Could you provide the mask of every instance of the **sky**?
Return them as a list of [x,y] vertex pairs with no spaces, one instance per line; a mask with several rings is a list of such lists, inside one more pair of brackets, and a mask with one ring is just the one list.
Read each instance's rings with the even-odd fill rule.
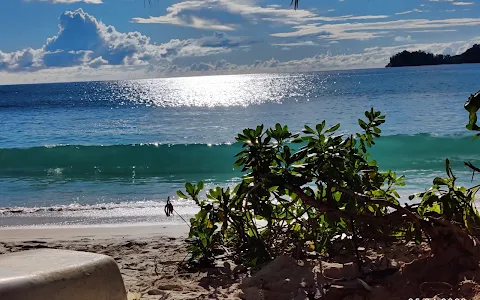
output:
[[459,54],[480,41],[480,0],[300,0],[300,8],[294,11],[289,0],[155,0],[150,4],[141,0],[0,0],[0,84],[149,78],[198,75],[231,74],[352,69],[384,67],[392,55],[403,50],[422,50],[439,54]]

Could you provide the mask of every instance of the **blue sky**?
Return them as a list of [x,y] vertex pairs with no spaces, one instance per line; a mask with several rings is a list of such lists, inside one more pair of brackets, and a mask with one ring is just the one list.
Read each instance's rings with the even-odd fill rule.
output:
[[402,50],[423,50],[439,53],[458,54],[480,40],[480,8],[476,0],[301,0],[299,9],[295,12],[289,5],[291,0],[159,0],[145,6],[143,0],[2,0],[0,6],[0,84],[42,82],[139,78],[193,75],[303,71],[358,68],[384,67],[391,55]]

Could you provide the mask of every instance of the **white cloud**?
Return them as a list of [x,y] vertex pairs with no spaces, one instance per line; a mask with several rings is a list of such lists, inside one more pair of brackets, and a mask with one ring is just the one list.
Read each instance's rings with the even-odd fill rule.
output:
[[199,10],[206,7],[207,3],[202,0],[191,0],[187,1],[176,3],[166,9],[167,10],[167,14],[163,16],[144,18],[137,17],[132,19],[133,22],[145,24],[150,23],[170,24],[179,26],[188,27],[205,30],[214,30],[227,31],[234,30],[235,26],[231,25],[220,24],[218,21],[206,19],[194,16],[187,16],[180,14],[186,10]]
[[466,41],[459,41],[447,43],[415,44],[410,44],[387,47],[375,47],[365,48],[362,53],[331,55],[330,53],[318,55],[298,60],[292,60],[284,62],[280,62],[275,68],[275,72],[289,72],[306,71],[361,68],[383,67],[388,63],[388,59],[393,55],[404,50],[410,51],[423,50],[427,52],[431,52],[437,54],[452,54],[454,55],[462,53],[476,43],[480,43],[480,38],[476,38]]
[[[65,81],[133,79],[144,78],[215,74],[237,74],[257,72],[292,72],[362,68],[383,67],[388,63],[389,57],[403,50],[411,51],[422,50],[438,54],[460,54],[473,45],[480,42],[480,38],[475,38],[471,40],[446,43],[416,44],[409,44],[386,47],[375,47],[365,48],[361,53],[333,55],[329,52],[311,57],[296,60],[280,61],[274,58],[266,61],[257,60],[250,64],[238,65],[222,60],[211,62],[198,62],[186,67],[179,67],[175,65],[161,66],[152,68],[148,68],[142,65],[105,65],[106,60],[99,58],[89,61],[97,67],[83,65],[74,67],[41,69],[35,72],[22,71],[11,73],[0,71],[0,83],[5,84]],[[35,56],[30,50],[30,58],[22,61],[30,64]],[[0,61],[4,54],[0,53]]]
[[283,43],[278,43],[272,44],[273,46],[286,47],[291,47],[308,46],[318,46],[318,44],[312,41],[303,41],[301,42]]
[[398,36],[394,38],[394,41],[397,42],[409,42],[413,41],[411,37],[412,36],[408,36],[404,37],[402,36]]
[[144,18],[140,17],[133,18],[132,21],[138,23],[153,23],[168,24],[191,27],[199,29],[220,30],[233,30],[236,26],[232,24],[221,24],[215,20],[210,20],[202,19],[192,14],[203,10],[215,10],[242,16],[244,18],[255,22],[259,20],[281,24],[296,25],[314,21],[332,22],[336,21],[357,20],[380,19],[388,18],[388,15],[370,15],[360,16],[348,15],[332,17],[322,16],[308,10],[302,9],[293,10],[289,8],[282,8],[278,5],[269,5],[265,7],[257,5],[252,1],[246,0],[239,0],[235,1],[229,0],[186,0],[172,5],[166,9],[167,13],[161,16]]
[[458,1],[460,2],[453,2],[452,5],[461,6],[475,5],[474,4],[474,2],[464,2]]
[[454,18],[450,19],[437,20],[421,19],[400,20],[381,22],[350,23],[328,24],[322,24],[316,23],[304,25],[292,26],[295,31],[275,33],[270,35],[277,37],[297,37],[311,35],[315,35],[325,39],[333,39],[337,40],[346,39],[355,39],[362,40],[371,39],[384,36],[394,30],[410,30],[441,29],[454,27],[471,26],[480,25],[480,18]]
[[400,15],[409,14],[415,12],[420,13],[425,11],[418,9],[415,9],[411,10],[402,12],[396,13],[396,15]]
[[103,3],[102,0],[26,0],[29,2],[38,1],[45,2],[49,2],[53,4],[69,4],[77,3],[96,4],[101,4]]
[[421,50],[438,54],[452,54],[454,55],[462,53],[476,43],[480,43],[480,38],[476,38],[466,41],[459,41],[447,43],[415,44],[409,44],[386,47],[375,47],[365,48],[362,53],[332,55],[331,53],[322,54],[302,59],[280,62],[274,58],[266,61],[256,60],[252,65],[233,65],[223,62],[223,64],[228,64],[228,68],[219,68],[215,67],[217,63],[198,63],[184,69],[178,68],[177,70],[182,74],[186,75],[190,72],[209,72],[212,74],[221,74],[257,72],[292,72],[307,71],[332,70],[362,68],[384,67],[391,56],[403,50],[412,51]]
[[457,32],[457,30],[455,29],[437,29],[439,30],[433,29],[428,29],[424,30],[411,30],[407,32],[414,33],[428,33],[445,32]]
[[138,32],[131,32],[123,33],[118,31],[112,26],[107,26],[82,10],[79,9],[73,12],[69,10],[61,15],[58,35],[48,39],[43,47],[39,49],[27,49],[9,53],[0,52],[0,70],[15,72],[26,70],[32,71],[45,68],[68,67],[83,65],[97,68],[103,65],[143,65],[148,64],[169,65],[172,60],[180,57],[205,56],[229,52],[236,48],[246,48],[253,42],[241,37],[231,37],[223,33],[216,32],[211,36],[206,36],[201,38],[181,40],[175,39],[163,44],[155,45],[150,42],[150,38]]

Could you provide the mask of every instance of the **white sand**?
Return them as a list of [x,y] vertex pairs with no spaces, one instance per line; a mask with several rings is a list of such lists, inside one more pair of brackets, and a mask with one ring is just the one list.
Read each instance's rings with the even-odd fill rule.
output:
[[[178,268],[179,263],[185,259],[187,254],[185,239],[189,227],[185,225],[139,225],[135,226],[35,228],[9,228],[0,229],[0,254],[42,248],[65,249],[98,253],[108,255],[114,258],[118,265],[131,300],[146,299],[164,299],[184,300],[188,299],[267,300],[312,299],[314,293],[317,300],[322,286],[333,278],[340,279],[351,273],[352,266],[324,262],[322,268],[318,269],[318,261],[297,265],[296,260],[280,258],[266,266],[261,271],[246,279],[245,268],[236,268],[231,261],[221,262],[221,266],[206,269],[201,272],[188,273]],[[408,293],[416,290],[416,284],[406,288],[403,284],[410,281],[408,273],[402,271],[386,281],[386,286],[372,286],[373,291],[367,294],[370,300],[391,299],[398,300],[410,298]],[[409,262],[422,257],[428,259],[429,249],[412,245],[382,250],[386,258],[400,262]],[[346,290],[333,289],[333,285],[328,291],[327,299],[343,299]],[[480,285],[472,281],[470,295],[476,295],[465,299],[480,299]],[[382,262],[376,252],[366,256],[374,264]],[[361,296],[367,291],[360,287]],[[363,299],[348,296],[344,299]],[[465,286],[459,284],[459,289]],[[475,271],[472,276],[479,274]]]
[[5,242],[34,240],[49,241],[56,241],[63,240],[67,241],[85,238],[91,239],[126,238],[146,238],[156,236],[162,236],[179,238],[188,236],[188,225],[143,225],[113,226],[96,226],[70,227],[66,226],[62,227],[22,227],[0,228],[0,241]]
[[139,225],[137,226],[68,227],[46,228],[34,228],[30,227],[16,228],[0,228],[0,254],[42,248],[65,249],[98,253],[108,255],[114,258],[120,269],[126,288],[129,293],[129,300],[147,299],[239,299],[236,287],[211,286],[216,280],[216,276],[207,278],[207,273],[186,273],[178,270],[177,265],[186,258],[187,253],[185,239],[188,234],[188,225]]

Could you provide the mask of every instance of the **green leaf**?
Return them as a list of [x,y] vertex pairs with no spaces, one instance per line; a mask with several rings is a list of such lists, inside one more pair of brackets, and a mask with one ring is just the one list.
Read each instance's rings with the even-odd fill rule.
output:
[[315,131],[310,127],[306,125],[303,127],[305,128],[304,133],[316,134],[315,133]]
[[190,198],[189,197],[185,195],[182,191],[178,190],[177,193],[177,195],[181,198],[186,199]]
[[359,119],[358,118],[358,123],[362,129],[366,129],[367,127],[367,125],[363,120]]
[[324,134],[333,132],[339,129],[340,127],[340,123],[337,124],[331,127],[324,132],[326,133]]
[[195,192],[194,185],[192,183],[188,182],[185,185],[186,190],[188,194],[193,195],[194,195],[194,190]]
[[409,195],[408,198],[409,200],[413,200],[415,197],[415,195]]
[[324,128],[326,124],[325,119],[321,124],[317,124],[316,127],[317,133],[320,134]]
[[263,124],[259,126],[258,125],[255,132],[255,136],[260,136],[263,130],[264,126]]
[[466,103],[465,103],[464,107],[469,113],[469,122],[466,126],[467,130],[472,130],[479,131],[480,127],[476,125],[477,119],[477,111],[479,110],[480,106],[480,91],[475,94],[470,96]]
[[444,178],[438,177],[437,177],[433,180],[433,184],[438,185],[447,185],[449,184],[449,180]]
[[301,138],[297,138],[293,140],[292,139],[291,143],[302,143],[304,140]]
[[422,232],[419,228],[415,228],[415,242],[417,245],[421,244],[422,240],[423,240],[422,236]]
[[203,190],[204,186],[204,185],[203,181],[199,181],[197,185],[198,189],[197,191],[199,191]]

